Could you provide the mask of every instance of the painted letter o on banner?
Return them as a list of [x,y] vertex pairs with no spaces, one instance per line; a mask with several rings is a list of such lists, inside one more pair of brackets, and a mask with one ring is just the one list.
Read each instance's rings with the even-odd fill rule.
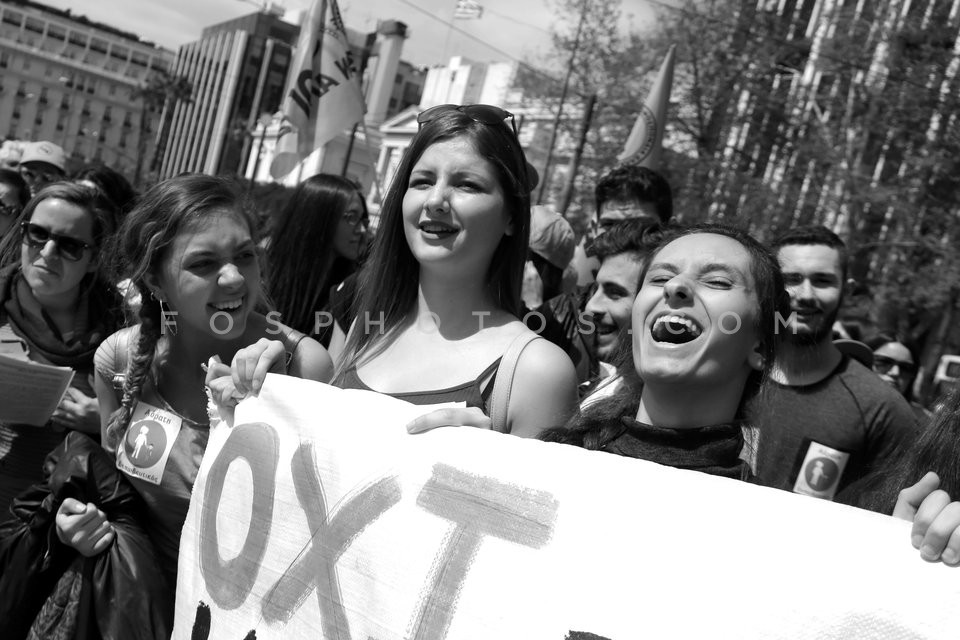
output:
[[[244,603],[256,580],[268,542],[272,517],[279,450],[278,437],[273,427],[264,423],[252,423],[235,426],[210,470],[205,488],[200,526],[200,568],[209,594],[219,607],[225,610],[232,610]],[[241,459],[248,464],[252,474],[253,496],[251,519],[243,546],[238,556],[226,561],[221,558],[217,536],[217,517],[227,473],[231,463]]]

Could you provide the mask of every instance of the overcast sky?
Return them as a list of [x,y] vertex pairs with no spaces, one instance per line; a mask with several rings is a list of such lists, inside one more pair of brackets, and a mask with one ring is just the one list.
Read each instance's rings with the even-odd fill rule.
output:
[[[444,22],[451,22],[455,0],[339,0],[346,25],[359,31],[374,31],[378,20],[396,19],[408,24],[410,35],[404,46],[403,58],[417,65],[441,64],[453,55],[463,55],[476,61],[499,61],[509,57],[521,59],[547,53],[550,48],[549,28],[555,19],[550,0],[479,0],[485,11],[479,20],[457,20],[452,24],[483,42],[452,30]],[[204,27],[254,12],[261,3],[256,0],[37,0],[42,3],[63,9],[138,35],[174,51],[181,45],[197,40]],[[625,25],[630,15],[634,25],[642,25],[651,19],[651,4],[643,0],[622,0]],[[298,22],[298,15],[309,6],[310,0],[285,0],[278,3],[286,8],[285,20]]]

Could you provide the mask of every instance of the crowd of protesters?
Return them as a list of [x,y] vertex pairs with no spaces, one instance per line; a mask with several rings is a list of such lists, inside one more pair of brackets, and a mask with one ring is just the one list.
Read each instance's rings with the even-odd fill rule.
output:
[[[917,358],[897,336],[879,335],[855,354],[834,333],[847,279],[847,250],[842,240],[823,226],[792,229],[766,246],[733,225],[675,225],[671,187],[657,171],[631,164],[616,166],[595,185],[596,223],[580,247],[568,222],[547,206],[530,206],[539,177],[523,156],[511,113],[490,105],[441,106],[426,110],[381,205],[378,229],[371,236],[366,201],[356,184],[338,176],[314,175],[298,185],[263,239],[245,187],[230,178],[192,174],[170,178],[138,195],[121,174],[102,166],[67,177],[63,150],[49,142],[28,143],[17,169],[0,169],[0,355],[74,369],[73,381],[45,425],[0,424],[0,608],[0,636],[23,637],[65,622],[44,603],[71,593],[52,572],[83,558],[109,558],[114,568],[139,556],[115,553],[119,546],[145,539],[155,571],[151,586],[123,584],[152,597],[130,610],[153,621],[158,638],[170,629],[180,533],[211,426],[219,414],[260,389],[269,371],[385,394],[417,404],[461,403],[463,408],[431,411],[407,426],[411,434],[442,427],[476,427],[598,450],[849,504],[915,521],[912,541],[925,559],[960,565],[960,451],[960,391],[951,391],[934,415],[911,398]],[[124,442],[135,444],[135,455],[154,455],[130,425],[147,413],[173,426],[161,477],[141,477],[124,469]],[[74,615],[69,625],[98,624]]]

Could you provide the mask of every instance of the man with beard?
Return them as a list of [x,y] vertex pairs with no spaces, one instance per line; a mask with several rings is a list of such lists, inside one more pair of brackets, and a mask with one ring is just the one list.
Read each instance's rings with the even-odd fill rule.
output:
[[918,428],[911,410],[901,395],[880,380],[871,370],[837,350],[832,341],[832,328],[841,305],[847,266],[846,247],[838,236],[820,225],[793,229],[773,242],[772,247],[782,268],[791,306],[791,316],[778,324],[778,330],[785,332],[767,391],[751,406],[751,424],[759,429],[760,437],[757,464],[757,482],[763,485],[831,500],[839,490],[890,460]]

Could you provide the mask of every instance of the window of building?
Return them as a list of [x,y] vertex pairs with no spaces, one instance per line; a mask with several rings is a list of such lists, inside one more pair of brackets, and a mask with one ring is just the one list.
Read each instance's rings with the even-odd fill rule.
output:
[[108,49],[108,45],[107,41],[100,39],[96,38],[92,38],[90,44],[90,49],[98,53],[106,54]]
[[62,27],[53,24],[49,24],[47,30],[47,36],[52,39],[60,40],[64,40],[66,36],[66,30]]
[[111,57],[124,61],[129,57],[130,52],[127,48],[117,46],[113,46],[110,51]]
[[112,109],[109,105],[105,107],[103,117],[103,121],[107,123],[111,122],[112,118]]
[[145,53],[134,51],[132,55],[132,60],[133,64],[138,65],[145,67],[148,65],[149,58]]
[[114,83],[109,83],[108,86],[108,95],[111,96],[115,96],[117,87]]
[[88,41],[86,34],[75,32],[70,32],[68,40],[70,44],[75,45],[82,48],[86,48]]
[[28,71],[31,67],[31,60],[28,58],[24,58],[22,66],[23,70]]
[[44,21],[31,17],[27,17],[25,22],[24,27],[27,31],[30,31],[35,33],[42,34],[44,29]]
[[2,19],[3,23],[13,25],[19,28],[22,25],[23,15],[15,11],[5,10]]
[[9,61],[9,54],[5,52],[0,52],[0,68],[7,68]]

